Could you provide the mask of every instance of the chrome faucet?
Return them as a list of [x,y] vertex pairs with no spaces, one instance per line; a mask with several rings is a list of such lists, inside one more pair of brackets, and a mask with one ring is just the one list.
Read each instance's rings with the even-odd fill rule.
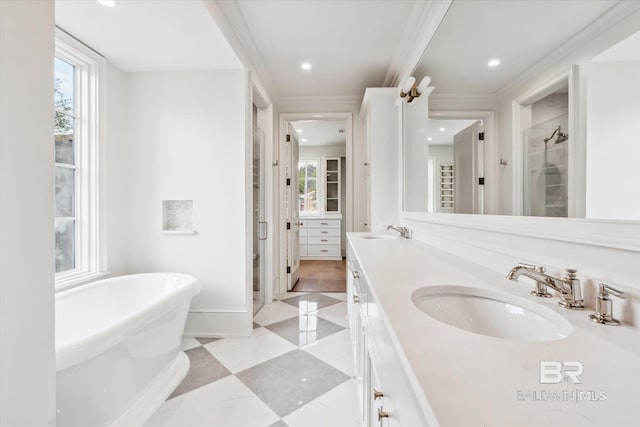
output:
[[411,238],[411,234],[410,230],[406,227],[402,226],[398,226],[388,225],[386,230],[392,230],[397,231],[400,235],[402,239],[409,239]]
[[581,294],[581,286],[580,281],[576,276],[577,270],[573,269],[565,269],[565,273],[562,278],[558,278],[548,275],[545,268],[521,263],[517,266],[511,269],[507,275],[507,279],[516,281],[522,275],[536,281],[536,289],[530,294],[540,297],[548,297],[552,296],[546,291],[548,286],[560,293],[561,300],[558,304],[564,308],[579,310],[584,309],[584,303]]

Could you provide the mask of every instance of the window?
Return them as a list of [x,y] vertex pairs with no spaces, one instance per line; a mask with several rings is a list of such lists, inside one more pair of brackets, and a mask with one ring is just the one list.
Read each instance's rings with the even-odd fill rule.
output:
[[299,213],[315,213],[318,211],[317,200],[317,180],[318,160],[300,160],[298,167],[299,204]]
[[100,222],[103,205],[100,201],[99,186],[99,108],[100,94],[104,89],[100,79],[105,64],[104,59],[90,49],[58,30],[56,34],[56,53],[54,63],[55,76],[54,83],[54,104],[55,108],[54,129],[55,161],[55,255],[56,287],[67,287],[93,278],[104,273],[105,264]]

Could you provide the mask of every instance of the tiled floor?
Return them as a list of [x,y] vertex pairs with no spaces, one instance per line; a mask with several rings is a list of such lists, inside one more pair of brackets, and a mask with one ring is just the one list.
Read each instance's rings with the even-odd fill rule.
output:
[[309,293],[292,292],[279,296],[273,303],[265,305],[255,316],[254,331],[250,337],[218,339],[202,338],[183,338],[183,348],[192,362],[188,375],[170,397],[147,423],[145,427],[288,427],[359,427],[356,384],[353,378],[353,361],[346,316],[346,295],[342,293]]
[[311,292],[346,292],[346,262],[343,260],[339,261],[325,260],[300,260],[299,279],[293,288],[294,291]]

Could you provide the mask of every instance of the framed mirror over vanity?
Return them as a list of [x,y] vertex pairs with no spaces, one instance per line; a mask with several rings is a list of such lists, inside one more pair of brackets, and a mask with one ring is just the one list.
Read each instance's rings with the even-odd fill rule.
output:
[[452,3],[412,74],[418,80],[427,74],[431,79],[432,93],[402,104],[403,208],[404,212],[482,214],[634,221],[640,220],[640,146],[635,128],[640,112],[640,25],[635,14],[638,2],[599,1],[573,2],[468,1],[459,0]]

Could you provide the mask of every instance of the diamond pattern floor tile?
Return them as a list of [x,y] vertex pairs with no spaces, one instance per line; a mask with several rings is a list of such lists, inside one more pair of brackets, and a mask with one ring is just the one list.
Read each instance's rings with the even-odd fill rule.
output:
[[346,328],[348,327],[347,308],[346,302],[341,302],[318,310],[315,314],[319,317],[332,322],[340,325]]
[[320,293],[311,293],[288,298],[281,301],[299,309],[301,313],[312,313],[322,308],[327,307],[340,302],[340,300],[330,297]]
[[147,427],[263,427],[275,422],[280,418],[263,402],[240,381],[234,376],[229,376],[218,381],[209,384],[165,402],[145,425]]
[[258,312],[254,318],[254,322],[262,326],[278,322],[285,319],[297,316],[300,312],[295,305],[293,306],[282,301],[274,301],[274,302],[267,304]]
[[344,329],[342,326],[336,324],[314,315],[305,314],[266,326],[266,328],[298,346],[303,346],[335,333]]
[[337,369],[301,350],[295,350],[236,374],[239,379],[277,414],[282,417],[297,409],[349,379],[347,375]]
[[285,417],[284,420],[289,427],[325,427],[329,426],[352,427],[361,427],[359,407],[357,396],[357,386],[355,380],[352,379],[343,383]]
[[351,342],[350,331],[347,329],[340,331],[303,347],[302,350],[307,352],[321,360],[342,371],[349,376],[354,376],[354,359],[353,352],[351,348]]
[[190,368],[186,376],[169,397],[170,399],[198,388],[227,376],[231,373],[213,356],[203,347],[197,347],[184,352],[189,356],[190,364]]
[[241,337],[230,339],[225,339],[205,345],[204,348],[213,355],[228,369],[233,373],[244,370],[251,367],[288,352],[296,348],[292,343],[276,334],[264,328],[258,328],[253,330],[251,336],[247,337]]

